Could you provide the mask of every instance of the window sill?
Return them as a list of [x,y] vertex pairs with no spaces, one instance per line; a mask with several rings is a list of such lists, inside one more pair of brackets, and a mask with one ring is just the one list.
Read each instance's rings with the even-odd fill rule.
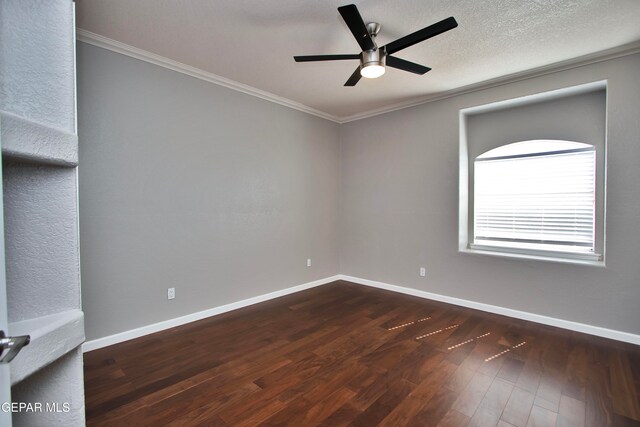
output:
[[606,267],[601,255],[561,253],[525,252],[512,251],[504,248],[495,248],[478,245],[469,245],[469,247],[460,249],[459,252],[464,253],[475,254],[514,259],[542,261],[568,264],[585,265],[600,267]]

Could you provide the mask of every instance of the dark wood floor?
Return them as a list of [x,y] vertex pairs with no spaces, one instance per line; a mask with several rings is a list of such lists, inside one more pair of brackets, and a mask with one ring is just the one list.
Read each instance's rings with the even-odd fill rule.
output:
[[252,426],[257,425],[396,426],[623,426],[640,425],[640,347],[344,282],[337,282],[85,354],[86,413],[88,425],[154,425]]

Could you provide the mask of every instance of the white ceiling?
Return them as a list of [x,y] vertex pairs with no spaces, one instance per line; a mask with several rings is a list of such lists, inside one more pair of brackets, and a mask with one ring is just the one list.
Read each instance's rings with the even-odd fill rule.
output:
[[395,56],[432,67],[433,71],[421,76],[389,68],[384,76],[376,80],[362,79],[355,88],[342,86],[358,65],[357,61],[294,63],[292,55],[359,53],[359,47],[337,11],[338,6],[348,4],[350,0],[77,0],[77,23],[80,28],[296,102],[339,118],[343,118],[471,85],[480,82],[640,41],[640,0],[371,0],[355,1],[365,22],[379,22],[383,27],[376,41],[380,46],[452,15],[459,23],[458,28],[397,53]]

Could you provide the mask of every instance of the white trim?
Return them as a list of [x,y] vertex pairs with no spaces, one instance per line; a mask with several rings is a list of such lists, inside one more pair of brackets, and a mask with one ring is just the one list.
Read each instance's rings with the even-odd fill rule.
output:
[[536,314],[493,305],[471,301],[409,288],[341,274],[342,275],[338,275],[339,279],[363,285],[405,294],[455,305],[474,309],[543,324],[579,332],[634,344],[640,345],[640,335],[600,327]]
[[487,255],[491,256],[518,259],[546,261],[559,263],[585,265],[600,267],[606,267],[601,254],[546,251],[521,249],[505,247],[480,245],[471,243],[468,248],[459,249],[459,252],[463,253]]
[[305,105],[271,93],[188,65],[117,41],[83,29],[77,28],[77,40],[89,44],[134,58],[181,73],[215,84],[253,96],[281,105],[335,122],[340,124],[340,119],[333,115],[321,111]]
[[351,276],[341,274],[333,276],[266,294],[198,312],[148,325],[101,338],[85,342],[82,346],[82,351],[87,352],[119,343],[192,322],[248,306],[340,280],[414,296],[427,299],[470,308],[561,328],[630,343],[640,345],[640,335],[574,322],[482,303],[447,296]]
[[460,113],[466,116],[470,115],[486,113],[528,105],[537,103],[550,101],[578,95],[601,91],[607,91],[607,87],[608,81],[605,79],[562,88],[504,100],[461,109]]
[[171,319],[133,329],[105,337],[85,342],[82,346],[82,351],[87,352],[122,342],[192,322],[234,310],[276,298],[329,283],[339,280],[339,276],[336,275],[281,290],[216,307],[176,318]]
[[640,52],[640,41],[630,44],[602,51],[532,69],[503,76],[435,94],[432,94],[365,112],[339,118],[339,124],[363,119],[399,110],[462,95],[509,84],[542,76],[585,66],[635,54]]
[[[527,105],[554,100],[577,95],[600,91],[604,91],[606,96],[608,92],[608,81],[605,79],[519,97],[465,108],[459,110],[459,189],[458,248],[459,252],[509,258],[524,259],[606,267],[604,253],[591,256],[548,251],[541,251],[479,245],[472,244],[473,227],[469,196],[471,192],[469,179],[470,161],[468,154],[467,117],[473,115],[487,113]],[[606,246],[606,235],[603,230],[601,246],[604,250]],[[606,203],[606,185],[603,189]],[[605,114],[609,110],[605,109]],[[606,154],[606,144],[604,148]]]
[[427,95],[380,108],[359,113],[349,116],[336,116],[288,99],[173,60],[100,35],[77,27],[76,34],[77,40],[156,65],[238,91],[297,110],[329,120],[340,124],[363,119],[415,106],[524,80],[630,55],[640,53],[640,42],[629,44],[540,67],[477,83],[439,93]]

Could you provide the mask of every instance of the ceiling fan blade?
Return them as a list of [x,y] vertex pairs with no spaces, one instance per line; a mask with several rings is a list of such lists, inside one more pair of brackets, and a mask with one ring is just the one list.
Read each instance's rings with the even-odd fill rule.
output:
[[395,68],[417,74],[422,75],[431,70],[431,68],[418,64],[398,58],[393,56],[387,56],[386,61],[386,65]]
[[338,7],[339,12],[363,51],[367,50],[374,49],[375,45],[356,6],[353,4],[349,5]]
[[360,71],[360,67],[358,67],[346,82],[343,86],[354,86],[357,84],[361,77]]
[[389,55],[423,41],[443,33],[457,27],[458,25],[456,21],[453,17],[450,17],[394,41],[386,45],[386,50]]
[[344,60],[356,60],[360,58],[360,54],[339,54],[337,55],[318,55],[298,56],[294,56],[295,62],[306,62],[321,61]]

